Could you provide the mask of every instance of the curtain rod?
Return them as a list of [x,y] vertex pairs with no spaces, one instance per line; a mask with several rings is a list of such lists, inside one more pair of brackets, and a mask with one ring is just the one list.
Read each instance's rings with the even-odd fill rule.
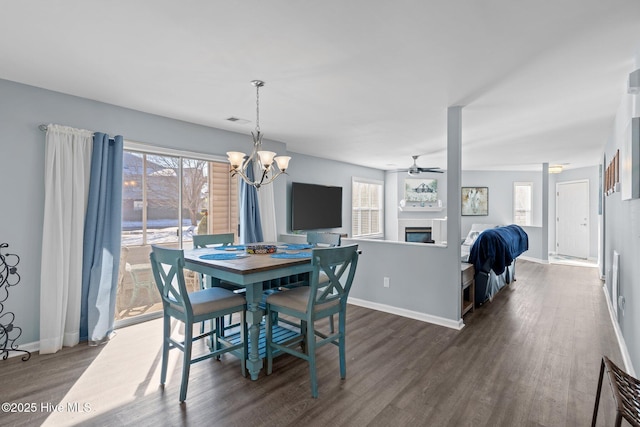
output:
[[[48,125],[44,124],[39,124],[38,127],[39,130],[45,132],[48,130]],[[112,141],[115,139],[112,137],[110,137],[109,140]],[[93,133],[94,134],[96,133],[92,131],[91,131],[89,131]]]
[[[45,132],[48,130],[48,125],[46,124],[39,124],[38,127],[39,130]],[[79,130],[83,130],[85,129],[81,129]],[[91,131],[89,132],[93,132],[95,131]]]

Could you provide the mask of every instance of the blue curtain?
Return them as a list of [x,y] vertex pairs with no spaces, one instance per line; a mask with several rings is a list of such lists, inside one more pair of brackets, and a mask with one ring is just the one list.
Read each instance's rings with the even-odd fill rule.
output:
[[88,339],[90,345],[97,345],[107,341],[113,329],[114,320],[121,241],[123,146],[123,136],[117,136],[110,140],[108,135],[101,133],[94,133],[90,182],[85,221],[83,259],[80,339]]
[[[244,244],[259,242],[263,242],[263,235],[261,223],[257,191],[255,187],[246,183],[244,180],[241,180],[240,187],[240,242]],[[247,169],[247,175],[250,180],[254,181],[253,161]]]

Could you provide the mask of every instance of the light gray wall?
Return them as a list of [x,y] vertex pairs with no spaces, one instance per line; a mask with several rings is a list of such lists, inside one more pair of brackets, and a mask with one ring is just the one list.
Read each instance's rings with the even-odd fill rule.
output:
[[[363,253],[359,262],[359,272],[353,286],[352,297],[395,307],[417,313],[423,313],[441,320],[430,319],[436,323],[461,326],[460,245],[441,246],[411,243],[369,240],[353,240],[358,243]],[[449,187],[443,193],[446,199],[460,199],[462,132],[462,107],[454,106],[447,109],[447,166]],[[454,205],[449,207],[450,218],[447,224],[447,235],[454,241],[460,240],[460,206]],[[389,278],[390,284],[389,289],[382,286],[384,278]]]
[[[166,147],[225,156],[226,151],[233,149],[251,150],[252,142],[249,136],[187,123],[15,83],[0,79],[0,176],[2,201],[0,211],[0,241],[10,244],[8,252],[18,254],[21,259],[18,269],[21,279],[20,285],[11,288],[9,298],[4,304],[5,310],[15,313],[15,326],[21,327],[23,332],[18,344],[39,341],[40,274],[41,247],[44,200],[44,173],[45,133],[37,129],[40,123],[53,123],[114,134],[122,134],[126,139]],[[286,217],[285,204],[286,180],[277,180],[274,184],[278,224],[284,223]],[[265,146],[279,153],[286,152],[286,146],[282,143],[264,140]]]
[[290,152],[292,159],[288,172],[286,198],[286,220],[278,223],[284,226],[279,230],[279,234],[291,233],[290,203],[291,183],[298,182],[342,187],[342,204],[343,208],[342,221],[342,228],[322,231],[328,231],[344,233],[351,236],[351,225],[352,221],[351,208],[352,178],[363,178],[385,182],[384,171],[310,156]]
[[484,186],[489,187],[489,216],[462,216],[462,236],[466,236],[472,223],[509,224],[513,223],[513,182],[533,182],[533,226],[523,227],[529,236],[529,250],[524,256],[546,261],[548,252],[554,252],[556,237],[555,217],[556,201],[556,183],[583,180],[588,180],[589,184],[589,258],[598,259],[599,225],[600,219],[598,211],[599,183],[599,165],[589,167],[574,169],[567,169],[559,174],[549,174],[548,221],[548,248],[545,248],[543,236],[544,231],[543,224],[544,215],[543,208],[543,172],[529,171],[463,171],[462,176],[463,186]]
[[[617,318],[633,367],[640,369],[640,223],[640,199],[622,200],[620,192],[604,197],[604,224],[605,228],[604,237],[603,268],[607,282],[607,291],[611,297],[611,270],[614,250],[620,254],[619,277],[619,295],[623,297],[625,301],[624,312],[619,308]],[[604,155],[606,163],[612,159],[618,149],[622,152],[626,141],[631,136],[626,133],[631,118],[640,116],[640,95],[632,96],[625,93],[622,97],[621,105],[610,134],[606,143]],[[629,72],[640,68],[640,51],[635,59],[636,64]],[[620,183],[625,186],[625,181]],[[625,160],[621,158],[621,164]]]
[[[452,274],[451,268],[445,267],[451,264],[452,257],[450,248],[433,245],[378,240],[344,239],[343,244],[357,243],[362,251],[358,265],[358,272],[354,280],[350,298],[357,298],[371,303],[394,308],[394,313],[407,310],[415,313],[418,319],[421,315],[438,317],[446,322],[440,322],[436,319],[431,319],[434,323],[445,324],[451,327],[460,317],[460,295],[459,248],[453,249],[459,251],[452,256],[458,270],[456,274]],[[387,289],[382,283],[385,277],[389,277],[390,285]]]
[[543,247],[542,233],[546,231],[542,228],[543,222],[543,205],[542,201],[543,193],[543,177],[542,172],[530,171],[462,171],[462,186],[469,187],[488,187],[489,209],[487,216],[462,216],[462,237],[466,236],[474,223],[504,225],[513,223],[513,188],[514,182],[533,182],[533,207],[532,218],[533,226],[523,227],[529,238],[529,249],[523,256],[545,261],[547,249]]
[[462,174],[462,187],[488,187],[489,210],[487,216],[462,216],[462,231],[465,237],[473,223],[508,224],[513,224],[513,188],[514,182],[533,182],[533,202],[532,225],[539,228],[542,224],[542,173],[534,171],[473,171],[465,170]]

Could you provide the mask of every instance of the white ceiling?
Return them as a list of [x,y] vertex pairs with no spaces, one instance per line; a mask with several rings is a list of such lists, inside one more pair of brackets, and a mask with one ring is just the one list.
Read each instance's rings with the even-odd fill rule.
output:
[[[453,105],[463,105],[463,169],[540,169],[543,162],[567,164],[568,168],[597,164],[634,64],[634,55],[640,52],[640,1],[636,0],[437,0],[326,0],[322,1],[116,0],[20,1],[0,0],[0,78],[204,125],[250,134],[255,122],[255,89],[248,83],[255,78],[267,81],[260,93],[260,125],[265,138],[286,142],[289,151],[340,160],[381,169],[409,167],[412,154],[421,154],[418,165],[446,167],[446,109]],[[232,115],[252,121],[241,126],[224,120]]]

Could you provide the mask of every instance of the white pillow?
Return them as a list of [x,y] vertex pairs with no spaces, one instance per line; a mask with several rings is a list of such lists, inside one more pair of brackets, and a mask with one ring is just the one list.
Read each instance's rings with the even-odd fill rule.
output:
[[498,225],[492,224],[472,224],[471,229],[468,234],[463,244],[464,245],[472,246],[475,241],[481,232],[487,229],[494,228],[498,227]]
[[475,241],[480,233],[480,231],[473,231],[473,230],[469,232],[463,244],[463,245],[468,246],[472,246]]

